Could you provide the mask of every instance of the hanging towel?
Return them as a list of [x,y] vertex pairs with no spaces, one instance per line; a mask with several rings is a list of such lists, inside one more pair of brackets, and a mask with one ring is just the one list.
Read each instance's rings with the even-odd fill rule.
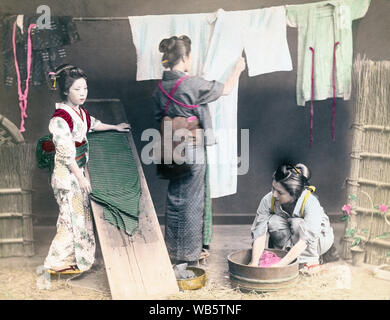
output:
[[[192,42],[192,55],[193,59],[191,74],[201,76],[210,81],[214,80],[225,82],[231,73],[235,63],[244,50],[247,56],[247,63],[250,77],[269,72],[293,70],[286,37],[286,18],[284,6],[263,9],[227,12],[221,9],[214,13],[129,17],[133,39],[137,54],[137,80],[161,79],[163,70],[161,63],[162,53],[159,52],[158,47],[161,40],[175,35],[188,35]],[[212,199],[236,193],[237,187],[237,100],[238,86],[236,86],[230,95],[222,97],[215,102],[209,104],[213,127],[218,141],[217,145],[207,148],[207,159],[210,171],[210,194]]]

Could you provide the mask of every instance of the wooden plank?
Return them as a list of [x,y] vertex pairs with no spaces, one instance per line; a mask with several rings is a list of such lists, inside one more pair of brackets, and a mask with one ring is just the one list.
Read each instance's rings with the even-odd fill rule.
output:
[[[129,236],[104,220],[102,207],[96,203],[92,201],[92,209],[105,264],[111,293],[113,299],[155,299],[164,298],[179,291],[160,227],[141,164],[131,132],[126,134],[129,146],[133,153],[138,169],[141,190],[140,205],[139,228],[133,236]],[[123,106],[119,100],[113,99],[99,100],[87,101],[86,108],[93,116],[104,122],[114,124],[127,121],[126,115]]]
[[138,289],[141,287],[139,283],[140,276],[136,269],[133,268],[130,262],[134,257],[129,258],[123,239],[119,230],[105,221],[103,214],[103,208],[93,201],[91,201],[93,213],[101,247],[106,268],[107,276],[110,288],[112,298],[116,300],[125,299],[133,299],[142,298],[142,292]]

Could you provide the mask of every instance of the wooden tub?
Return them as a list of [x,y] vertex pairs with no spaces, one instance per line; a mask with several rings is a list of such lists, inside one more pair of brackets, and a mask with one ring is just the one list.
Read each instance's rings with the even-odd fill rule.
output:
[[[250,262],[252,251],[251,249],[246,249],[231,253],[228,257],[229,273],[232,286],[246,292],[253,291],[260,292],[275,291],[291,287],[297,282],[299,274],[299,264],[296,260],[287,266],[283,267],[276,267],[272,268],[268,267],[255,267],[246,265]],[[267,249],[265,250],[270,251],[281,257],[285,256],[288,252],[275,249]]]

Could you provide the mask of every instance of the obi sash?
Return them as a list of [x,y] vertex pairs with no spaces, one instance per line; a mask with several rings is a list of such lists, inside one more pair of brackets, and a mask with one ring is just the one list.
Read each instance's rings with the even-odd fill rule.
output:
[[[55,146],[52,140],[52,134],[48,134],[39,139],[36,148],[36,158],[37,164],[40,169],[49,168],[51,173],[54,167],[55,150]],[[84,140],[80,143],[75,141],[76,154],[75,159],[77,163],[80,168],[84,166],[87,161],[88,146],[88,141]],[[52,117],[60,117],[64,119],[67,123],[71,133],[73,130],[73,121],[71,117],[68,112],[62,109],[57,109],[54,113]],[[89,114],[86,109],[82,108],[86,115],[87,127],[87,132],[89,131],[91,124],[91,119]]]
[[[52,171],[54,167],[55,150],[55,146],[52,140],[52,135],[50,134],[43,137],[38,141],[36,149],[36,156],[37,164],[40,169],[49,168],[50,171]],[[86,164],[87,160],[87,155],[89,146],[88,141],[85,140],[80,143],[75,141],[76,154],[75,158],[76,162],[80,168]]]

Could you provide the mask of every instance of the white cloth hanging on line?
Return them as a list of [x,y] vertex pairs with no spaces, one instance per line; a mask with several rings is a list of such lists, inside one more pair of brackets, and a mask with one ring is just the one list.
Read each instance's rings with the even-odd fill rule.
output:
[[[161,64],[162,55],[157,48],[161,40],[176,35],[188,35],[192,42],[192,55],[193,59],[191,74],[203,77],[207,80],[216,80],[223,83],[227,80],[238,58],[245,49],[249,76],[253,76],[276,71],[292,71],[292,64],[286,36],[286,16],[284,6],[261,9],[236,11],[225,11],[221,9],[213,13],[129,17],[132,35],[137,54],[137,81],[156,79],[161,79],[164,69]],[[237,106],[238,84],[228,96],[224,96],[209,105],[214,131],[217,138],[218,144],[208,147],[207,158],[210,171],[210,187],[211,199],[234,194],[237,190]]]

